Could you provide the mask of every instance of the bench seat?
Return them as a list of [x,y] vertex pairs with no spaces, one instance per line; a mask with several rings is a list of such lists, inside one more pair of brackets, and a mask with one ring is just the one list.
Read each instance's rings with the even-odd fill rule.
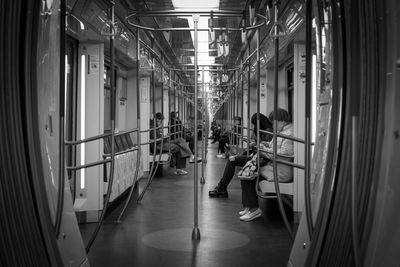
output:
[[150,163],[152,163],[154,158],[154,161],[156,164],[159,159],[161,165],[162,164],[168,164],[170,160],[170,155],[166,153],[162,154],[161,153],[161,158],[159,154],[155,155],[156,156],[152,155],[148,155],[150,156],[148,158]]
[[[259,185],[261,192],[265,194],[268,193],[275,193],[275,186],[273,181],[261,180],[259,183]],[[289,195],[293,195],[294,192],[293,187],[293,182],[285,183],[280,182],[278,183],[279,185],[280,193],[283,194]]]

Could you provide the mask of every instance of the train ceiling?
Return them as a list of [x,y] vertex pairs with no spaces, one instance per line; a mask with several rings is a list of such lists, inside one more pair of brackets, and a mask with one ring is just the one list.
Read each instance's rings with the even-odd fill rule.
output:
[[[221,64],[225,67],[210,67],[211,81],[218,86],[213,87],[214,101],[219,103],[226,98],[228,91],[224,84],[230,77],[226,70],[237,66],[239,58],[245,47],[242,42],[241,31],[230,31],[229,28],[238,28],[242,25],[243,16],[226,18],[217,18],[213,20],[214,27],[228,28],[224,30],[215,30],[215,37],[213,41],[209,32],[208,34],[208,52],[199,53],[199,65],[204,57],[212,58],[212,63]],[[129,67],[135,67],[136,55],[130,51],[135,50],[136,45],[134,37],[136,30],[133,26],[129,25],[125,19],[131,12],[169,10],[174,10],[176,1],[196,3],[202,4],[213,0],[135,0],[115,0],[115,12],[117,21],[124,29],[120,35],[125,38],[117,38],[117,46],[116,57],[119,62]],[[193,64],[194,54],[193,35],[188,31],[170,31],[166,32],[141,30],[140,38],[150,45],[153,38],[156,50],[162,50],[163,59],[167,65],[174,66],[181,69],[193,69]],[[103,0],[67,0],[67,9],[74,19],[69,18],[67,24],[72,28],[70,32],[79,31],[78,21],[82,21],[90,25],[93,37],[88,30],[77,35],[80,40],[93,41],[103,41],[105,45],[105,53],[107,53],[108,46],[107,37],[98,35],[103,29],[107,15],[106,11],[111,1]],[[135,23],[153,28],[178,27],[193,27],[191,19],[167,16],[159,17],[134,17]],[[260,13],[265,14],[265,10],[268,0],[219,0],[217,10],[242,11],[248,18],[249,6],[254,6]],[[190,70],[179,71],[180,80],[186,84],[194,84],[194,71]],[[216,43],[221,44],[221,40],[229,48],[220,52]],[[270,26],[261,28],[261,36],[265,36]],[[281,1],[281,7],[285,8],[290,0]],[[298,2],[302,0],[295,0],[291,2]],[[205,24],[210,24],[210,19]],[[186,67],[181,66],[186,63]]]

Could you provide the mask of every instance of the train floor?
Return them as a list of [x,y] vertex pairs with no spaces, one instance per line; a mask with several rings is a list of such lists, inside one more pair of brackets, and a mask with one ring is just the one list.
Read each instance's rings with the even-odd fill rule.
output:
[[[222,175],[227,159],[216,159],[217,143],[209,145],[205,172],[205,185],[199,184],[199,202],[198,223],[201,239],[193,242],[192,237],[194,218],[194,202],[193,191],[194,164],[187,164],[188,175],[180,176],[174,175],[172,169],[168,170],[163,177],[156,177],[148,191],[140,203],[135,202],[137,197],[147,180],[141,179],[139,186],[134,195],[121,224],[116,224],[115,220],[119,213],[121,207],[115,208],[107,217],[88,255],[91,266],[171,266],[175,267],[186,266],[212,267],[227,266],[231,267],[240,266],[287,266],[289,256],[291,248],[291,242],[280,215],[276,203],[271,200],[262,203],[261,207],[264,212],[262,217],[250,222],[243,222],[239,220],[238,211],[242,210],[240,182],[235,176],[228,188],[229,198],[209,198],[208,191],[214,187]],[[80,224],[83,238],[86,244],[94,228],[95,224]],[[201,177],[201,164],[199,164],[199,178]]]

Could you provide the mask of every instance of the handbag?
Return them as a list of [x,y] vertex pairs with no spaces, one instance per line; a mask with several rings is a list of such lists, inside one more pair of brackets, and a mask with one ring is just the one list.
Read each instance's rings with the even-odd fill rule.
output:
[[239,172],[238,174],[238,178],[242,180],[253,180],[258,176],[257,169],[257,157],[258,156],[254,155],[251,160],[249,160]]

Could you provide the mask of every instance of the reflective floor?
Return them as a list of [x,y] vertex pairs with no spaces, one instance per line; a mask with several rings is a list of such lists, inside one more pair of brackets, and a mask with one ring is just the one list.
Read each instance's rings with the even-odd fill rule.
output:
[[[286,266],[290,254],[291,242],[280,217],[278,208],[274,201],[262,202],[261,207],[264,212],[263,217],[250,222],[240,222],[238,212],[242,209],[240,183],[235,177],[228,188],[229,198],[225,199],[214,199],[208,197],[208,191],[216,185],[223,172],[227,159],[216,159],[217,144],[211,144],[209,148],[205,173],[205,185],[199,184],[199,228],[201,237],[201,241],[192,241],[193,220],[193,182],[194,164],[187,164],[189,174],[184,176],[174,176],[172,168],[166,171],[163,177],[156,177],[140,204],[136,203],[137,190],[124,218],[122,224],[113,223],[121,207],[118,207],[107,217],[89,254],[89,258],[91,266],[221,266]],[[94,227],[94,224],[81,225],[81,230],[86,243]],[[147,180],[142,178],[139,188],[140,191]],[[201,164],[199,164],[199,180],[201,176]]]

